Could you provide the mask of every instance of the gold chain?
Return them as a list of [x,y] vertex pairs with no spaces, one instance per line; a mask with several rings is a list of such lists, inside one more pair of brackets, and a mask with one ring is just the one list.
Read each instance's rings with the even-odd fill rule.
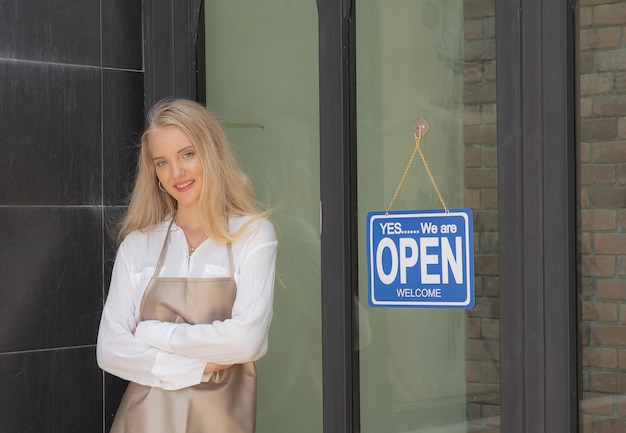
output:
[[409,170],[413,162],[417,152],[419,152],[419,154],[432,185],[446,213],[448,213],[448,210],[446,206],[443,198],[431,172],[421,149],[420,144],[420,139],[417,134],[414,133],[415,141],[415,147],[399,183],[396,189],[389,205],[387,209],[385,214],[387,215],[394,203],[405,180]]

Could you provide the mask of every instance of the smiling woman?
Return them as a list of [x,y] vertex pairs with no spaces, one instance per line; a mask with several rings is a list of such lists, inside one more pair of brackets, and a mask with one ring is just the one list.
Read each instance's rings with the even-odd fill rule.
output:
[[203,168],[194,146],[182,129],[176,126],[160,127],[152,132],[149,142],[148,147],[156,168],[156,175],[163,189],[176,200],[178,204],[177,219],[184,219],[183,214],[190,212],[197,212],[198,202],[202,185]]
[[137,178],[130,205],[120,233],[123,238],[114,266],[109,293],[103,312],[98,338],[97,355],[101,368],[130,382],[111,430],[115,432],[145,431],[167,433],[203,431],[253,432],[256,420],[256,361],[267,352],[269,327],[272,315],[274,276],[277,243],[272,225],[257,208],[249,182],[236,163],[219,124],[202,106],[192,101],[174,100],[157,104],[149,113],[149,126],[142,136]]
[[[252,186],[247,176],[243,173],[233,155],[225,134],[217,119],[198,103],[187,100],[174,100],[157,103],[149,113],[149,125],[142,137],[139,157],[137,178],[128,213],[122,224],[119,236],[121,240],[132,231],[158,223],[168,215],[178,213],[178,222],[185,222],[195,228],[202,227],[206,234],[222,242],[232,241],[246,229],[247,224],[236,233],[231,234],[227,226],[226,215],[255,215],[259,213]],[[196,204],[201,218],[194,217],[187,221],[193,214],[187,212],[185,203],[179,203],[176,194],[180,193],[171,182],[165,186],[161,177],[161,166],[157,167],[157,162],[169,164],[182,158],[189,158],[185,154],[173,155],[185,147],[195,150],[201,170],[195,173],[194,181],[207,187],[196,188],[199,194]],[[182,179],[179,187],[191,179]],[[157,155],[157,150],[165,153]],[[180,172],[171,175],[181,176]],[[160,147],[155,149],[160,142]]]

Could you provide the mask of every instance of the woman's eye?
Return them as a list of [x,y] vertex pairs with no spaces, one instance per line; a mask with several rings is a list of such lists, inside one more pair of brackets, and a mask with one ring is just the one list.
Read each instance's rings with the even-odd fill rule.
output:
[[189,152],[187,152],[183,154],[183,158],[188,158],[194,156],[195,153],[191,151]]
[[165,165],[166,163],[166,161],[160,161],[156,162],[155,166],[157,167],[161,167]]

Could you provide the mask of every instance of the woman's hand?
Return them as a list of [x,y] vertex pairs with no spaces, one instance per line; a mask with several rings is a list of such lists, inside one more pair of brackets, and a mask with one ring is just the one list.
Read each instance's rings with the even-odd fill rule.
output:
[[208,362],[205,367],[204,373],[207,374],[207,373],[211,373],[223,370],[232,366],[232,364],[227,365],[223,365],[214,363]]

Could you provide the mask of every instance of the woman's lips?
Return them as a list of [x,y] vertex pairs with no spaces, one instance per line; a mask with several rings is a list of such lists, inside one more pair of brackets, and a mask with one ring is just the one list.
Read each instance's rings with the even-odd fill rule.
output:
[[173,186],[175,187],[177,191],[182,192],[187,191],[193,185],[195,181],[194,180],[190,180],[176,185]]

